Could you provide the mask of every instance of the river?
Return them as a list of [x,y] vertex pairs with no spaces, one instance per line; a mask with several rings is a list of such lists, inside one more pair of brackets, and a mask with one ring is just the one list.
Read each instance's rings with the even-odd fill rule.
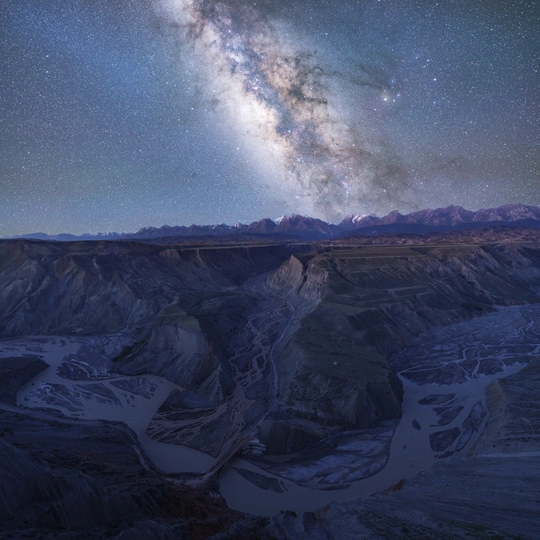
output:
[[[488,420],[485,392],[487,385],[498,378],[518,372],[540,349],[540,306],[517,306],[503,308],[483,317],[439,328],[421,337],[392,359],[404,387],[403,415],[392,438],[388,462],[382,470],[370,477],[342,486],[317,485],[306,487],[266,472],[244,459],[234,458],[224,468],[220,476],[220,492],[232,509],[270,517],[282,510],[310,511],[331,501],[341,501],[384,490],[430,467],[437,462],[468,451],[480,436]],[[192,448],[153,441],[145,433],[149,423],[162,403],[176,386],[162,378],[150,375],[132,377],[114,375],[76,359],[75,353],[85,342],[72,337],[31,337],[0,341],[0,356],[39,355],[50,366],[19,390],[17,404],[29,408],[53,408],[72,418],[123,421],[136,434],[146,455],[156,467],[167,473],[205,473],[215,462],[215,458]]]

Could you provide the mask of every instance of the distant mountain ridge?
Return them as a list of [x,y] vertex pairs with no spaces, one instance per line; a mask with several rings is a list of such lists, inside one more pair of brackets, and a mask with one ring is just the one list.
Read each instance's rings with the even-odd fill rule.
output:
[[64,233],[56,235],[49,235],[45,233],[31,233],[15,237],[45,240],[67,241],[86,240],[147,240],[176,237],[217,237],[241,234],[273,237],[277,238],[292,237],[313,240],[348,236],[358,234],[366,236],[376,236],[389,233],[404,234],[424,234],[430,232],[445,232],[452,229],[461,230],[500,225],[504,226],[540,229],[540,207],[521,204],[508,204],[500,207],[473,211],[452,205],[445,208],[427,209],[405,214],[394,211],[383,217],[372,215],[349,215],[337,224],[327,223],[320,219],[294,214],[274,220],[267,218],[248,224],[238,223],[234,225],[219,224],[213,225],[205,225],[146,227],[134,233],[104,233],[76,235]]

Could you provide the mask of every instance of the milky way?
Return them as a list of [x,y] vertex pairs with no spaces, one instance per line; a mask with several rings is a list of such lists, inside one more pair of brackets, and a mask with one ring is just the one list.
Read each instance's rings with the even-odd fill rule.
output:
[[[165,4],[170,19],[184,42],[190,44],[207,75],[206,96],[229,115],[226,121],[236,124],[237,134],[258,155],[260,164],[273,169],[273,189],[297,200],[296,207],[305,213],[318,215],[330,220],[358,210],[359,204],[376,206],[379,199],[398,199],[407,186],[406,174],[370,139],[371,127],[353,125],[346,116],[352,111],[337,111],[338,95],[330,90],[336,80],[390,95],[394,82],[364,69],[357,73],[355,80],[346,81],[346,76],[319,61],[316,51],[290,36],[285,25],[275,18],[276,11],[268,3],[250,4],[237,0],[220,1],[206,0],[172,0]],[[386,188],[388,178],[397,177],[396,187],[391,195]]]
[[473,2],[408,0],[219,0],[6,0],[0,3],[0,202],[0,235],[43,232],[133,231],[145,226],[246,222],[298,212],[336,222],[348,214],[406,212],[455,204],[472,210],[510,203],[540,204],[540,3],[536,0],[477,0]]

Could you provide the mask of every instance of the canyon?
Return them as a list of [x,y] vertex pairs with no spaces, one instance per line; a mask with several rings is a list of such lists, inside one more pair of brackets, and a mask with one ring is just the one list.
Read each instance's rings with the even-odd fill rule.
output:
[[0,526],[5,534],[16,530],[19,537],[47,534],[72,538],[130,538],[339,538],[378,537],[415,538],[534,537],[539,516],[540,422],[536,405],[539,396],[540,232],[533,229],[481,227],[472,230],[320,239],[229,236],[142,242],[133,239],[55,242],[24,239],[0,240],[0,410],[2,425],[0,479],[11,488],[1,497]]

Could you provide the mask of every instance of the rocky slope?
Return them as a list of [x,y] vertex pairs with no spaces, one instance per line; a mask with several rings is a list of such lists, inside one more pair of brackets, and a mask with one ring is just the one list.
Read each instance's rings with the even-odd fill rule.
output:
[[227,529],[242,516],[227,508],[222,500],[213,499],[207,490],[194,490],[164,478],[143,466],[134,448],[133,440],[125,426],[108,422],[76,422],[41,414],[42,418],[2,409],[0,402],[0,421],[3,427],[0,442],[0,480],[2,487],[0,502],[0,538],[67,538],[71,539],[146,538],[177,538],[204,539]]
[[286,246],[259,246],[221,249],[189,248],[149,245],[127,242],[98,242],[48,243],[21,241],[0,241],[0,301],[3,307],[0,313],[0,337],[61,333],[86,335],[136,331],[156,318],[163,308],[175,300],[196,296],[195,291],[227,291],[235,288],[245,280],[279,265],[292,251]]
[[145,339],[133,346],[126,346],[115,359],[116,364],[124,371],[133,375],[151,373],[161,376],[187,390],[196,392],[211,402],[221,402],[234,384],[229,374],[223,369],[217,356],[213,354],[212,349],[196,318],[188,315],[176,303],[165,306],[147,330]]

